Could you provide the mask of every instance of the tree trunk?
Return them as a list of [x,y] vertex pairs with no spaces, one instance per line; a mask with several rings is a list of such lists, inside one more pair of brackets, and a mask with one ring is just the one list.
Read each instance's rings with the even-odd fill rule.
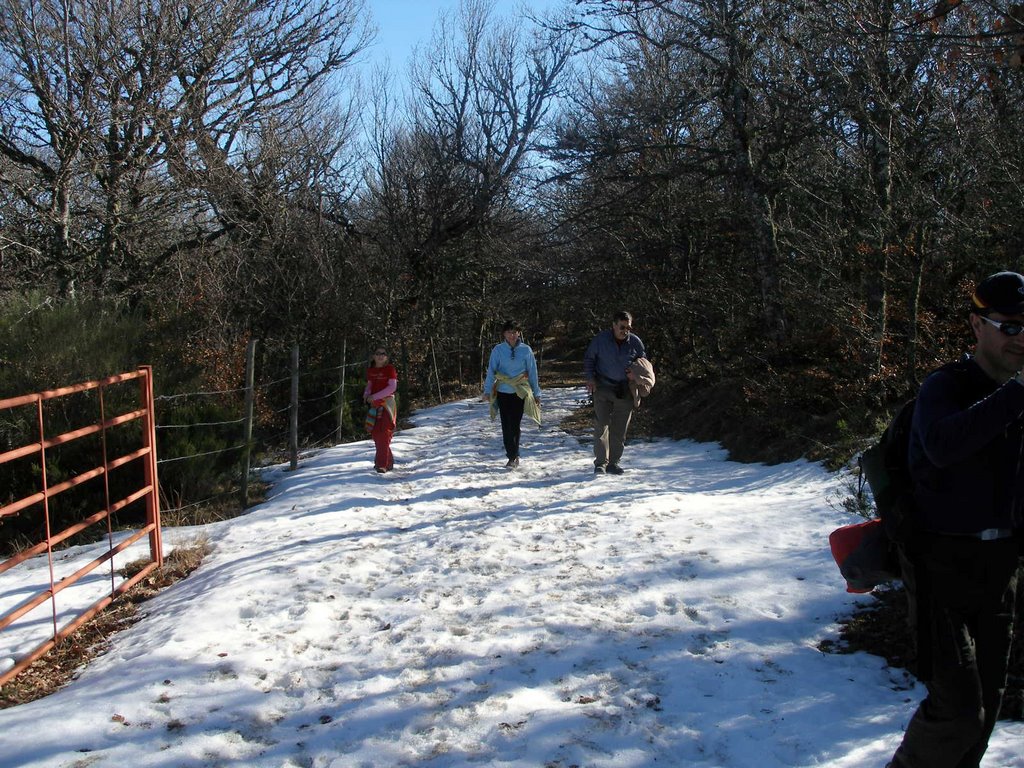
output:
[[927,229],[923,224],[919,224],[915,236],[915,246],[911,278],[908,288],[907,335],[907,361],[906,380],[908,385],[916,386],[918,379],[917,374],[918,362],[918,318],[924,268],[926,260],[925,242],[927,235]]

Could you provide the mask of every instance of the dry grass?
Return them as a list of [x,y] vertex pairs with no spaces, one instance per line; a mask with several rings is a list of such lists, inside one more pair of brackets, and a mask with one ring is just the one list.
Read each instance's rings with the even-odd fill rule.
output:
[[[161,501],[161,523],[164,528],[199,526],[231,519],[244,514],[248,509],[241,506],[239,490],[221,494],[218,498],[200,503],[182,505],[180,498],[168,498],[162,494]],[[270,487],[269,483],[255,477],[249,481],[248,494],[249,507],[255,506],[265,500]]]
[[[166,557],[162,566],[156,569],[71,636],[58,643],[52,650],[0,689],[0,709],[40,699],[61,688],[75,677],[76,673],[92,659],[105,652],[112,636],[140,620],[144,615],[139,609],[140,605],[153,597],[163,589],[184,578],[196,569],[210,550],[209,540],[202,536],[189,545],[176,548]],[[128,578],[138,573],[149,561],[131,562],[122,569],[121,575]]]
[[874,602],[862,604],[851,616],[840,620],[840,640],[836,642],[825,640],[819,646],[820,650],[829,653],[851,653],[863,651],[885,658],[890,666],[912,670],[914,666],[914,649],[907,623],[907,603],[905,594],[901,588],[888,588],[880,587],[873,592]]

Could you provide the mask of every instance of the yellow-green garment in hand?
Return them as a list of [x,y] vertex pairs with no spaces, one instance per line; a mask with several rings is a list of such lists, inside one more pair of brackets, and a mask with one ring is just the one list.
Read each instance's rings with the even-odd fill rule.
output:
[[[541,416],[540,405],[535,398],[529,383],[527,374],[525,372],[513,378],[498,373],[495,378],[496,384],[505,384],[515,389],[515,394],[524,400],[524,414],[536,423],[541,426]],[[497,417],[497,407],[496,389],[492,391],[490,401],[490,417],[492,421]]]

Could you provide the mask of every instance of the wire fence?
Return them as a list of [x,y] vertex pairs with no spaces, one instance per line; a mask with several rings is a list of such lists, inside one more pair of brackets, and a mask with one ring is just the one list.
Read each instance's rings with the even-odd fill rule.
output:
[[[237,366],[229,378],[212,379],[228,386],[196,386],[192,392],[160,391],[160,380],[173,381],[172,372],[155,371],[154,414],[160,508],[165,524],[186,525],[232,515],[249,506],[249,483],[260,478],[253,468],[286,462],[296,469],[300,454],[365,437],[365,405],[362,398],[368,361],[361,352],[350,356],[347,342],[333,355],[338,364],[322,365],[333,353],[320,347],[309,354],[314,363],[301,366],[298,346],[290,350],[263,344],[257,365],[255,341],[245,349],[243,381],[236,387],[242,361],[235,355],[224,355]],[[482,385],[485,364],[493,341],[465,344],[450,338],[446,344],[422,343],[392,349],[392,358],[399,371],[399,410],[465,396]],[[93,446],[73,446],[48,452],[45,468],[55,476],[72,477],[88,463]],[[48,429],[70,430],[98,406],[86,392],[67,405],[46,414]],[[41,467],[26,460],[0,469],[0,497],[32,484]],[[27,514],[5,526],[0,535],[0,547],[15,550],[38,522]],[[0,414],[0,447],[31,427],[31,419],[13,411]],[[83,484],[80,495],[63,502],[59,513],[69,518],[90,512],[99,490]],[[543,364],[543,348],[534,347],[540,369]]]
[[[259,381],[255,374],[255,342],[250,342],[246,355],[246,384],[240,387],[180,393],[166,393],[155,396],[159,465],[164,515],[180,514],[239,494],[243,508],[249,504],[248,485],[254,460],[276,462],[286,459],[293,470],[297,465],[299,454],[358,438],[363,427],[362,396],[367,360],[347,360],[347,343],[343,348],[339,365],[304,369],[299,366],[299,347],[292,348],[290,372],[282,376],[280,361],[267,380]],[[457,362],[449,373],[461,381],[465,370],[471,370],[483,354],[483,349],[458,347],[440,350],[431,343],[418,364],[427,374],[421,385],[432,399],[443,400],[442,376],[438,361]],[[471,381],[478,384],[481,373],[477,370]]]

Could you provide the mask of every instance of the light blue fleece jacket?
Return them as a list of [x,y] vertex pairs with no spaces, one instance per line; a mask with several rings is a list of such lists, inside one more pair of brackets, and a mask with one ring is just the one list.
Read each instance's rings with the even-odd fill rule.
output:
[[[493,348],[490,355],[484,387],[484,393],[489,396],[495,383],[496,374],[500,373],[512,380],[521,374],[526,373],[535,398],[540,398],[541,394],[538,378],[536,362],[532,349],[524,343],[520,342],[513,348],[506,342],[501,342]],[[498,392],[514,393],[514,388],[506,384],[498,384]]]

